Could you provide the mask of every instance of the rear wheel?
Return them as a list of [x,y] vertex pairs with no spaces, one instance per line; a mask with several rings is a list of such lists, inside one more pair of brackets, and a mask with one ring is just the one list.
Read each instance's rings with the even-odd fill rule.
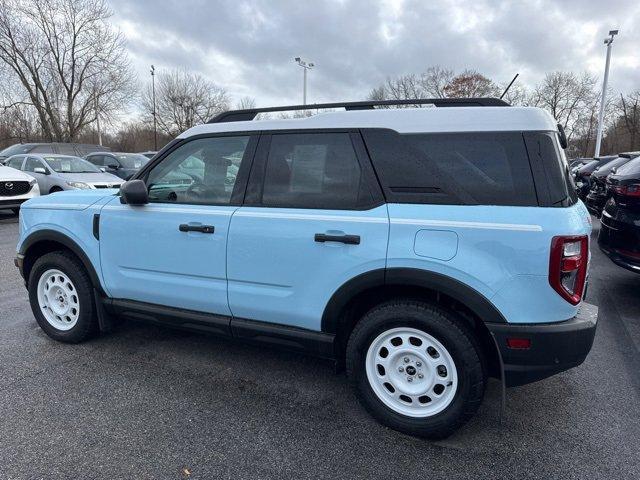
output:
[[97,318],[92,293],[92,284],[82,263],[71,253],[61,251],[49,253],[36,260],[30,272],[28,286],[30,303],[34,315],[40,327],[52,338],[59,341],[71,343],[82,342],[91,336],[97,329]]
[[356,387],[360,401],[371,414],[383,424],[405,433],[435,439],[447,437],[474,415],[484,396],[485,378],[480,349],[463,323],[456,315],[435,305],[407,300],[385,303],[368,312],[355,327],[349,339],[347,349],[347,372]]

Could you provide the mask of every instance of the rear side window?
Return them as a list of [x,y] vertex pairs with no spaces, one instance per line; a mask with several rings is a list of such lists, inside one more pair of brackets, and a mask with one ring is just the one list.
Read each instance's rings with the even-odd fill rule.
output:
[[572,205],[577,201],[574,184],[569,171],[569,166],[563,151],[559,145],[557,135],[550,132],[525,132],[524,136],[533,171],[536,179],[536,185],[541,206],[553,206],[560,207]]
[[75,146],[72,144],[57,144],[58,153],[60,154],[76,156],[77,154],[82,155],[82,153],[81,152],[77,152]]
[[538,204],[533,178],[522,134],[517,132],[477,132],[467,133],[401,134],[388,130],[363,130],[368,149],[389,201],[403,203],[530,206]]
[[53,145],[48,144],[44,144],[42,145],[38,145],[33,148],[30,152],[31,153],[55,153],[54,148],[53,150]]
[[91,155],[86,158],[88,161],[97,166],[104,166],[104,156],[102,155]]
[[630,161],[621,167],[617,170],[616,175],[622,176],[627,175],[640,175],[640,156]]
[[264,180],[261,204],[265,206],[295,208],[357,209],[359,205],[371,202],[371,195],[362,177],[362,173],[349,133],[305,133],[303,134],[274,134],[271,139],[264,175]]

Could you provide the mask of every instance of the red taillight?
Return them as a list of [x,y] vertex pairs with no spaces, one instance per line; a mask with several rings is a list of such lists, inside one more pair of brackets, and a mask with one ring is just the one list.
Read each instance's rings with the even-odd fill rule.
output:
[[508,348],[512,349],[521,350],[530,349],[531,345],[531,340],[527,338],[507,338],[507,344]]
[[588,255],[588,236],[557,236],[552,238],[549,271],[549,280],[550,284],[562,297],[573,305],[577,305],[581,300],[584,290],[587,271]]
[[613,189],[614,192],[619,195],[631,197],[640,197],[640,184],[632,184],[630,185],[618,186],[614,186]]

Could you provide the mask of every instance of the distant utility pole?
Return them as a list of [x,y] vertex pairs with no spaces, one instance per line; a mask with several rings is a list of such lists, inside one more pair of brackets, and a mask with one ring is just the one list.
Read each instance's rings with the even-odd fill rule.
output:
[[157,120],[156,107],[155,84],[155,69],[154,65],[151,65],[151,69],[150,71],[152,79],[152,95],[153,111],[152,116],[153,114],[154,130],[154,150],[156,151],[158,150],[157,141]]
[[619,30],[611,30],[609,33],[609,37],[604,40],[604,44],[607,45],[606,62],[602,89],[600,109],[599,110],[597,133],[595,151],[595,157],[599,157],[600,155],[601,142],[603,130],[603,121],[607,87],[611,54],[611,48],[614,36],[618,34]]
[[307,105],[307,71],[314,67],[314,63],[306,62],[299,57],[294,58],[298,65],[302,67],[304,71],[303,78],[303,105]]

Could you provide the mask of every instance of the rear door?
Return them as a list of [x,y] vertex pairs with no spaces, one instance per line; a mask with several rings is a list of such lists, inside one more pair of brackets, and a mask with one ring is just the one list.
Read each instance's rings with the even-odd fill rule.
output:
[[279,132],[262,136],[252,170],[245,204],[233,214],[229,233],[228,260],[229,304],[234,317],[319,330],[324,309],[332,295],[342,284],[361,273],[385,267],[389,224],[387,210],[358,133],[346,131],[318,132]]
[[231,216],[241,203],[244,193],[248,171],[255,147],[256,139],[250,135],[236,134],[227,136],[209,136],[192,139],[178,146],[150,168],[144,176],[149,192],[149,203],[141,207],[121,204],[117,196],[100,211],[100,244],[101,266],[104,283],[111,297],[228,316],[226,257],[228,228]]

